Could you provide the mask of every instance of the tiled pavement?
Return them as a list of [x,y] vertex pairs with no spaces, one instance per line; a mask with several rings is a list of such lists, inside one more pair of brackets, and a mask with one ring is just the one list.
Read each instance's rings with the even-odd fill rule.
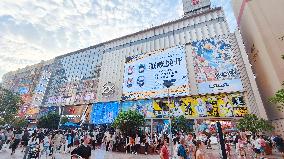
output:
[[[92,159],[159,159],[159,155],[137,155],[129,154],[114,152],[106,152],[103,150],[94,150],[96,151],[92,151]],[[9,148],[8,150],[0,151],[0,159],[23,159],[23,157],[24,153],[20,152],[20,149],[17,149],[15,154],[11,156],[10,154],[11,150]],[[217,145],[213,146],[213,149],[207,149],[206,152],[206,159],[219,159],[220,157],[218,149]],[[275,153],[274,151],[274,155],[266,156],[264,157],[267,159],[284,159],[279,153]],[[70,159],[70,154],[56,154],[55,157],[57,159]],[[41,156],[41,158],[39,159],[51,159],[51,157],[47,156]],[[246,158],[244,159],[253,159],[253,156],[249,154],[248,154]],[[234,155],[233,155],[229,158],[232,159],[238,159],[238,157]]]

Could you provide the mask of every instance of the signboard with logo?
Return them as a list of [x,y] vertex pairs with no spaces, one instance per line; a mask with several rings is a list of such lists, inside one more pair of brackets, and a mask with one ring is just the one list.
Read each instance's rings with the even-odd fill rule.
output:
[[169,90],[169,94],[172,96],[183,96],[189,94],[189,85],[188,74],[186,64],[185,54],[185,50],[183,46],[176,46],[168,49],[136,56],[127,58],[125,66],[123,88],[123,100],[130,100],[145,99],[165,97],[168,96],[168,90],[163,84],[166,82],[170,82],[173,84]]

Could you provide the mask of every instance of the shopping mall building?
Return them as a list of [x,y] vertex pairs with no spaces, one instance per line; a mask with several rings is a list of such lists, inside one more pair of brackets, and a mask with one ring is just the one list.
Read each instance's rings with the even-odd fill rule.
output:
[[[248,113],[252,113],[266,119],[267,117],[244,46],[240,31],[230,32],[223,9],[219,7],[210,8],[210,0],[183,0],[185,14],[182,18],[128,35],[73,52],[58,57],[54,59],[8,73],[3,76],[3,87],[20,93],[25,103],[21,108],[20,115],[25,115],[32,119],[43,115],[51,111],[58,111],[75,122],[89,122],[95,124],[111,123],[120,111],[132,109],[138,110],[150,121],[163,118],[167,118],[170,114],[174,116],[184,115],[188,118],[193,119],[220,120],[231,121],[239,118]],[[170,83],[170,88],[165,86]]]

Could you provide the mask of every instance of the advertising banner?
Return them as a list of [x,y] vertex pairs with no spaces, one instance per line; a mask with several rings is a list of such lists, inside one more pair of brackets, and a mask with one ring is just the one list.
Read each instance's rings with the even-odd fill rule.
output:
[[94,124],[105,124],[112,123],[117,116],[118,116],[119,108],[119,103],[117,102],[108,102],[104,103],[95,103],[93,106],[92,112],[91,115],[91,122]]
[[144,117],[149,118],[154,117],[153,113],[152,100],[140,100],[136,101],[128,101],[122,102],[122,111],[123,111],[134,110],[132,111],[136,110],[141,113]]
[[39,118],[48,114],[48,113],[52,113],[51,112],[59,114],[59,106],[49,106],[47,107],[42,107],[39,112],[38,117]]
[[228,80],[216,81],[200,83],[198,84],[199,92],[200,94],[213,93],[233,92],[234,92],[238,91],[243,90],[242,83],[240,79],[234,79],[232,80]]
[[[129,57],[126,60],[124,75],[123,90],[123,99],[128,100],[146,99],[155,98],[159,98],[168,96],[168,92],[172,96],[183,96],[189,94],[189,85],[188,74],[186,64],[185,54],[185,50],[183,46],[176,46],[168,49],[151,53]],[[164,86],[164,82],[168,82],[173,83],[169,90]]]
[[87,105],[80,105],[78,106],[65,106],[63,111],[63,115],[67,117],[69,117],[67,118],[73,122],[78,123],[81,121],[81,118],[85,109],[86,109]]
[[199,93],[203,94],[208,93],[218,93],[225,92],[242,91],[243,89],[242,82],[241,82],[239,73],[237,69],[236,63],[234,59],[234,54],[232,50],[231,45],[230,36],[226,36],[222,37],[216,37],[192,42],[193,57],[195,74]]
[[183,115],[188,118],[205,117],[241,117],[248,113],[247,108],[245,105],[244,98],[240,93],[236,93],[232,94],[224,94],[212,95],[198,96],[184,97],[171,99],[169,105],[167,99],[155,99],[153,102],[153,117],[158,118],[164,117],[168,117],[169,115],[174,116],[178,116]]

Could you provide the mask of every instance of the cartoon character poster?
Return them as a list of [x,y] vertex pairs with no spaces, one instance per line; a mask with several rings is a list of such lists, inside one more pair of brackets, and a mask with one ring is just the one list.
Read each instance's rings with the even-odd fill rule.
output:
[[127,57],[124,70],[123,95],[122,100],[135,100],[157,98],[162,98],[168,96],[168,90],[164,83],[167,82],[171,82],[172,85],[169,92],[171,96],[183,96],[189,94],[189,84],[187,68],[186,61],[185,50],[184,46],[176,46],[168,49],[134,56],[132,57]]
[[232,49],[232,42],[229,35],[228,36],[216,37],[192,42],[193,57],[194,63],[194,69],[196,78],[198,85],[199,93],[203,94],[208,93],[216,93],[225,92],[240,91],[243,89],[236,63]]
[[159,118],[163,117],[174,116],[178,116],[183,115],[188,118],[209,117],[240,117],[247,113],[247,108],[245,105],[244,98],[241,93],[226,94],[222,93],[224,94],[200,96],[182,97],[170,99],[170,107],[166,98],[162,99],[155,99],[153,102],[153,117]]
[[142,114],[144,117],[149,118],[154,117],[152,104],[152,100],[139,100],[135,101],[126,101],[122,102],[122,111],[126,111],[131,110],[135,111],[135,110]]

